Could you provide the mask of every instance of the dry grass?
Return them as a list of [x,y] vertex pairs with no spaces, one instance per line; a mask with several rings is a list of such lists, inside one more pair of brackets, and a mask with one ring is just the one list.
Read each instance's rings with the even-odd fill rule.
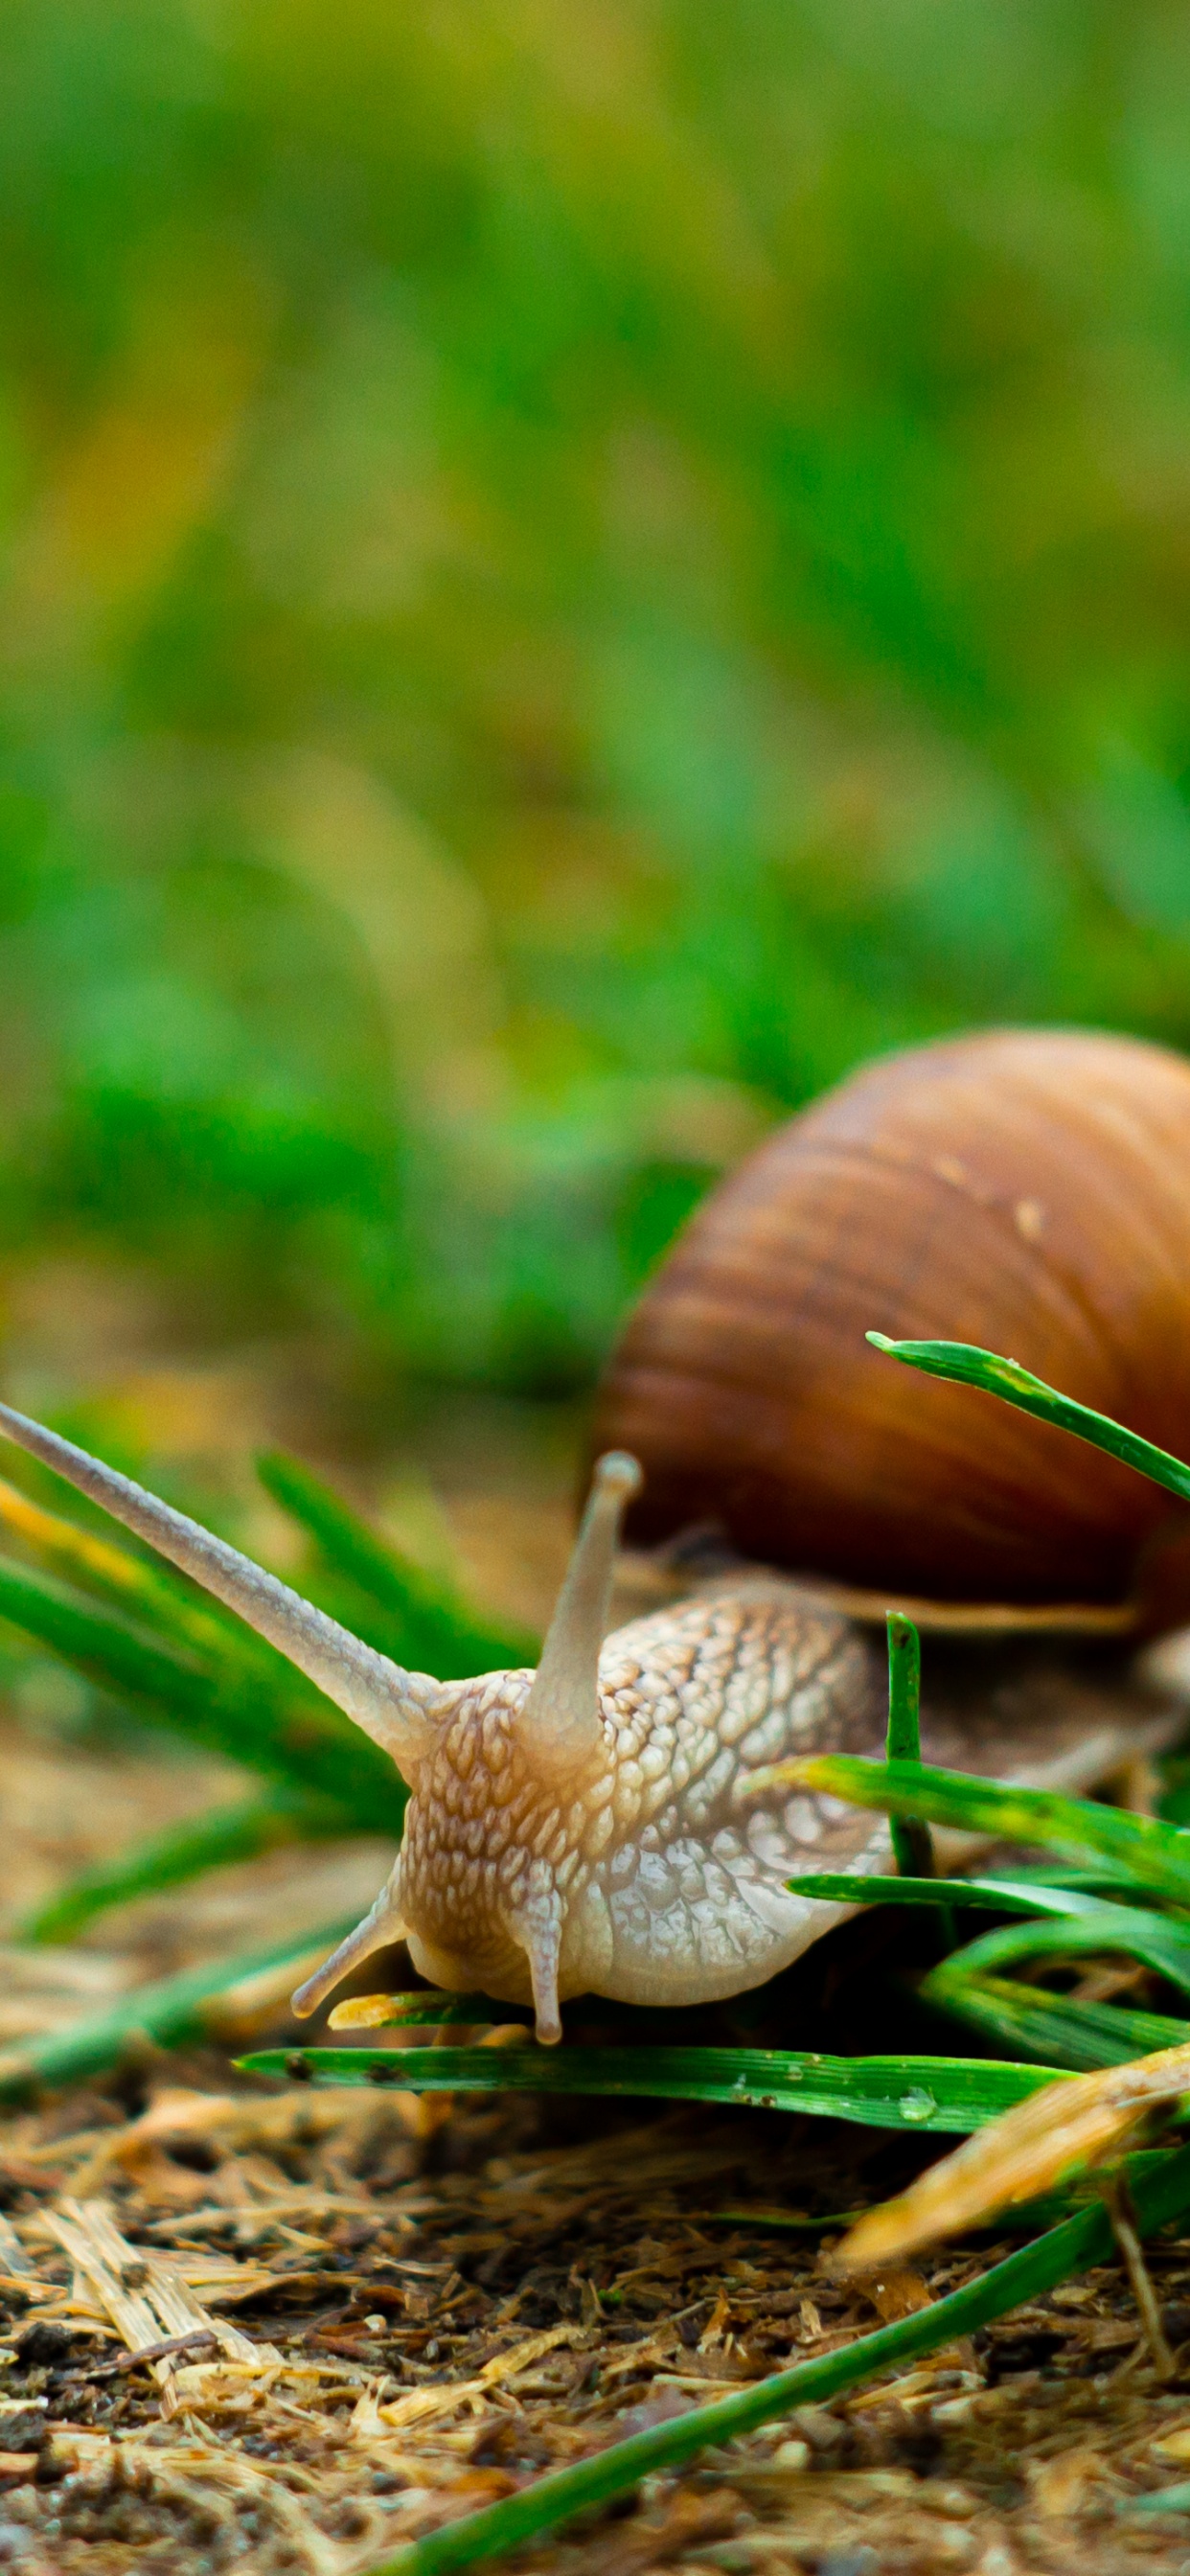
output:
[[[889,2147],[866,2134],[743,2114],[711,2128],[687,2111],[633,2125],[625,2112],[450,2105],[398,2096],[239,2088],[215,2060],[129,2077],[125,2099],[82,2095],[6,2121],[0,2155],[4,2338],[0,2558],[36,2576],[222,2576],[225,2569],[345,2576],[410,2537],[647,2422],[871,2328],[985,2268],[987,2247],[856,2288],[830,2275],[821,2236],[722,2221],[721,2211],[817,2209],[887,2181]],[[1104,2570],[1170,2565],[1171,2526],[1120,2516],[1120,2502],[1181,2474],[1190,2460],[1190,2380],[1158,2384],[1122,2272],[1105,2269],[887,2384],[779,2427],[651,2492],[630,2511],[553,2545],[550,2565],[634,2571],[660,2564],[844,2571],[954,2569]],[[1190,2339],[1190,2242],[1161,2246],[1151,2258],[1171,2341]]]

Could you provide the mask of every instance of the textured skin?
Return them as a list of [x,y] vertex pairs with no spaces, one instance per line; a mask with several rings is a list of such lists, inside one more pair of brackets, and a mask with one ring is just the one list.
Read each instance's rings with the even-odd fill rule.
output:
[[883,1680],[875,1652],[849,1623],[747,1585],[641,1618],[608,1639],[600,1659],[600,1736],[584,1769],[573,1765],[565,1781],[543,1778],[536,1747],[520,1744],[517,1720],[531,1676],[502,1673],[462,1686],[416,1783],[390,1893],[418,1969],[441,1985],[530,2001],[529,1951],[554,1960],[560,1997],[591,1991],[643,2004],[686,2004],[748,1989],[788,1963],[824,1923],[822,1912],[786,1892],[783,1879],[803,1869],[842,1865],[888,1839],[869,1817],[820,1797],[742,1801],[740,1789],[759,1766],[809,1749],[875,1750],[883,1727]]
[[[418,1770],[398,1862],[370,1917],[294,2001],[311,2011],[357,1961],[405,1933],[416,1968],[441,1987],[536,2004],[539,2037],[558,2036],[557,2001],[589,1991],[641,2005],[686,2005],[749,1990],[791,1963],[848,1909],[801,1898],[785,1882],[831,1867],[879,1874],[890,1865],[885,1820],[818,1796],[752,1798],[748,1785],[758,1768],[805,1751],[881,1752],[887,1719],[884,1646],[847,1619],[815,1608],[779,1577],[750,1577],[637,1620],[608,1638],[600,1656],[598,1734],[587,1762],[551,1767],[546,1744],[523,1735],[531,1673],[499,1673],[444,1688],[433,1750]],[[986,1776],[1079,1792],[1107,1776],[1125,1759],[1168,1742],[1183,1726],[1190,1672],[1136,1675],[1126,1652],[1024,1639],[996,1644],[933,1640],[921,1734],[924,1759]]]

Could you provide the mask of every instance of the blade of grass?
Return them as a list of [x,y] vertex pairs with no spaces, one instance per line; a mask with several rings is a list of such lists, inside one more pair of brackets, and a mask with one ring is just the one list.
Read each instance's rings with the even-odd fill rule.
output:
[[1058,1392],[1015,1361],[975,1346],[946,1341],[895,1341],[874,1330],[865,1337],[877,1349],[911,1367],[950,1382],[966,1384],[994,1396],[1107,1452],[1183,1499],[1190,1500],[1190,1466],[1106,1416]]
[[1158,2516],[1168,2514],[1180,2516],[1190,2512],[1190,2482],[1183,2481],[1165,2488],[1118,2500],[1116,2506],[1116,2513],[1125,2518]]
[[845,1902],[859,1906],[898,1905],[905,1906],[938,1905],[940,1899],[953,1909],[992,1911],[1031,1917],[1041,1914],[1067,1915],[1093,1909],[1096,1900],[1078,1895],[1073,1902],[1042,1884],[980,1880],[869,1876],[847,1873],[817,1873],[787,1881],[790,1891],[816,1901]]
[[278,1790],[271,1795],[217,1808],[147,1840],[102,1866],[78,1875],[17,1926],[14,1936],[18,1941],[48,1944],[67,1942],[102,1912],[134,1898],[185,1883],[209,1868],[252,1859],[271,1849],[297,1841],[329,1839],[351,1833],[353,1819],[340,1805]]
[[277,1660],[268,1647],[221,1607],[198,1596],[185,1579],[162,1565],[148,1562],[123,1540],[102,1536],[44,1508],[8,1482],[0,1478],[0,1525],[53,1573],[111,1603],[181,1645],[259,1668]]
[[[981,1971],[1031,1958],[1094,1954],[1130,1956],[1190,1995],[1190,1927],[1145,1909],[1087,1896],[1080,1891],[1006,1882],[955,1881],[949,1884],[963,1892],[959,1902],[979,1904],[1026,1918],[981,1935],[955,1954],[954,1966]],[[938,1882],[913,1882],[826,1874],[789,1883],[801,1894],[860,1905],[932,1902]]]
[[789,1883],[800,1895],[861,1905],[933,1903],[940,1886],[952,1892],[956,1905],[981,1907],[1026,1918],[980,1936],[955,1954],[954,1966],[981,1971],[1024,1959],[1077,1954],[1121,1954],[1132,1957],[1190,1995],[1190,1927],[1137,1906],[1124,1906],[1071,1889],[993,1881],[905,1881],[838,1874],[823,1874]]
[[[0,1525],[51,1569],[134,1612],[150,1618],[161,1614],[165,1589],[152,1568],[120,1542],[105,1539],[45,1509],[7,1481],[0,1478]],[[180,1596],[170,1591],[167,1597],[170,1619],[182,1608]]]
[[1016,1869],[1014,1883],[1023,1890],[1032,1889],[1076,1892],[1095,1899],[1127,1901],[1151,1895],[1153,1891],[1138,1888],[1133,1872],[1127,1865],[1101,1857],[1082,1866],[1054,1863]]
[[315,1539],[328,1565],[347,1578],[384,1615],[379,1634],[359,1633],[403,1663],[432,1671],[443,1680],[536,1664],[540,1645],[529,1632],[482,1619],[453,1588],[437,1582],[381,1539],[305,1466],[282,1452],[270,1452],[256,1459],[257,1472],[268,1493]]
[[[890,1612],[887,1617],[887,1639],[889,1678],[889,1703],[886,1745],[886,1761],[920,1765],[920,1641],[914,1622],[900,1612]],[[891,1839],[897,1870],[902,1877],[931,1878],[936,1870],[930,1826],[916,1819],[897,1817],[892,1820]]]
[[744,2049],[590,2046],[543,2050],[531,2045],[505,2054],[481,2047],[371,2052],[364,2048],[307,2048],[258,2054],[241,2061],[243,2071],[334,2084],[396,2084],[413,2091],[506,2091],[710,2101],[848,2119],[862,2125],[936,2133],[965,2133],[1001,2115],[1050,2080],[1030,2067],[958,2058],[893,2056],[847,2059],[809,2053]]
[[949,1770],[900,1763],[884,1764],[846,1754],[802,1757],[752,1773],[746,1788],[751,1796],[779,1786],[807,1787],[869,1809],[906,1815],[996,1839],[1045,1845],[1083,1857],[1100,1853],[1127,1865],[1137,1885],[1190,1907],[1190,1833],[1161,1820],[1043,1790],[994,1783]]
[[1136,2057],[1190,2041],[1190,2024],[1167,2016],[1064,1996],[1015,1981],[960,1967],[950,1959],[926,1976],[918,1990],[921,1998],[1029,2058],[1082,2071],[1127,2063]]
[[[1044,2295],[1071,2275],[1113,2257],[1114,2241],[1109,2215],[1101,2205],[1080,2213],[929,2307],[862,2337],[837,2352],[797,2364],[792,2369],[609,2447],[593,2457],[549,2474],[531,2487],[403,2547],[372,2566],[366,2576],[440,2576],[506,2553],[635,2488],[645,2476],[679,2467],[707,2447],[738,2439],[804,2403],[826,2403],[863,2381],[973,2332],[1010,2310]],[[1190,2204],[1190,2148],[1165,2157],[1160,2168],[1134,2186],[1140,2232],[1145,2235],[1181,2217]]]
[[1184,1993],[1190,1994],[1190,1937],[1164,1918],[1135,1908],[1104,1905],[1087,1914],[1040,1918],[1004,1925],[977,1937],[955,1956],[963,1971],[996,1973],[1005,1966],[1028,1960],[1120,1955],[1135,1959]]
[[389,1758],[329,1703],[297,1680],[278,1656],[287,1696],[270,1696],[258,1675],[211,1672],[199,1660],[146,1637],[37,1574],[0,1561],[0,1616],[34,1637],[98,1683],[160,1722],[252,1769],[343,1804],[368,1830],[399,1830],[407,1794]]
[[33,2090],[63,2086],[111,2069],[141,2035],[160,2048],[173,2048],[216,2033],[251,2008],[250,1986],[280,1967],[292,1968],[295,1985],[305,1962],[324,1957],[355,1924],[350,1915],[278,1943],[143,1986],[107,2011],[0,2053],[0,2099],[19,2097]]

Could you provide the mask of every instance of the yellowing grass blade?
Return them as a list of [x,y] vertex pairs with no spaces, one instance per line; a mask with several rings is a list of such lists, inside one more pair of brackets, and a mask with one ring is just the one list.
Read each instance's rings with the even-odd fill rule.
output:
[[928,2169],[902,2195],[865,2214],[839,2245],[833,2260],[841,2269],[856,2271],[897,2260],[938,2239],[984,2222],[998,2211],[1050,2190],[1073,2171],[1094,2168],[1111,2158],[1152,2109],[1190,2091],[1190,2042],[1127,2063],[1046,2087],[970,2137],[960,2148]]

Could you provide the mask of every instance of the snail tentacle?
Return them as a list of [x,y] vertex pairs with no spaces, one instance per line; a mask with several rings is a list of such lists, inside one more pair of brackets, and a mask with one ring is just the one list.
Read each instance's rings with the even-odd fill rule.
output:
[[291,1997],[291,2009],[298,2018],[308,2018],[350,1971],[381,1948],[390,1947],[405,1937],[407,1927],[402,1917],[400,1893],[400,1857],[369,1913]]
[[95,1501],[234,1612],[278,1650],[392,1757],[410,1785],[435,1740],[438,1720],[454,1697],[430,1676],[409,1672],[366,1644],[238,1550],[73,1443],[6,1406],[0,1404],[0,1431]]
[[535,2019],[535,2036],[540,2045],[556,2045],[562,2038],[559,1991],[559,1976],[564,1917],[563,1904],[555,1887],[544,1887],[532,1893],[522,1912],[509,1918],[509,1929],[528,1959]]
[[639,1491],[643,1475],[637,1460],[623,1452],[609,1452],[595,1462],[590,1496],[530,1689],[515,1720],[519,1743],[541,1768],[566,1776],[575,1764],[603,1755],[603,1736],[599,1704],[599,1663],[621,1519],[626,1503]]

